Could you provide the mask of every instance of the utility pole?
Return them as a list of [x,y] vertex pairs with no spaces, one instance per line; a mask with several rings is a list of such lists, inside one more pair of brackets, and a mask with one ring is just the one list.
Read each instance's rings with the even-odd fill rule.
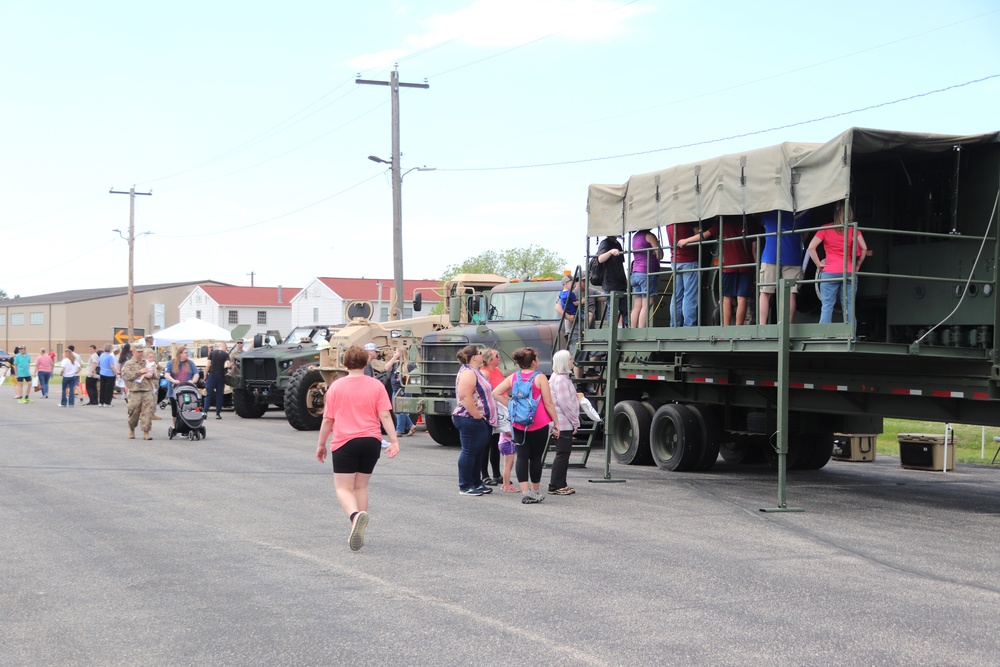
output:
[[403,87],[428,89],[430,84],[404,83],[399,82],[398,67],[390,73],[390,82],[356,79],[356,84],[380,85],[389,86],[391,91],[392,123],[392,154],[391,161],[393,208],[393,262],[395,298],[390,309],[390,319],[402,319],[404,298],[403,281],[401,186],[402,179],[400,163],[399,112],[399,88]]
[[255,272],[252,271],[248,273],[245,275],[249,275],[251,278],[251,287],[254,287],[254,280]]
[[[128,239],[129,247],[128,295],[128,335],[130,345],[134,338],[134,243],[135,238],[134,221],[135,195],[140,195],[151,196],[153,191],[136,193],[134,184],[128,192],[120,191],[115,191],[112,187],[108,192],[112,194],[126,194],[130,196],[130,214]],[[121,231],[117,232],[121,235]],[[151,232],[144,232],[147,234]]]

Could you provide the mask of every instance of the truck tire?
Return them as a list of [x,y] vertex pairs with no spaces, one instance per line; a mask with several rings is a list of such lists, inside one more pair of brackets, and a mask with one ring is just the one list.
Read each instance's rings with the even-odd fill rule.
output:
[[834,444],[833,432],[823,432],[821,433],[811,434],[809,447],[800,453],[798,464],[798,468],[802,470],[818,470],[824,467],[829,461],[832,455]]
[[442,415],[424,415],[424,420],[426,424],[428,432],[434,441],[443,446],[454,447],[460,447],[461,443],[459,433],[452,421],[450,416]]
[[268,408],[266,403],[258,403],[254,399],[246,390],[242,389],[234,388],[232,393],[234,410],[236,414],[242,418],[252,419],[261,418]]
[[324,407],[324,399],[327,386],[322,374],[319,370],[302,367],[294,372],[290,379],[284,394],[284,412],[287,420],[292,427],[301,431],[311,431],[318,430],[322,423]]
[[702,449],[699,445],[702,438],[701,430],[694,412],[684,405],[674,404],[666,404],[657,409],[650,426],[650,454],[654,462],[660,469],[680,472],[692,470],[699,461]]
[[[802,451],[802,440],[808,437],[804,434],[798,433],[791,433],[789,437],[787,458],[786,461],[788,470],[798,469],[800,454]],[[766,443],[761,448],[766,464],[770,467],[777,469],[779,457],[777,450],[777,435]]]
[[648,465],[652,463],[649,441],[651,418],[647,408],[640,401],[628,400],[619,403],[615,406],[610,430],[612,453],[618,463],[629,465]]
[[693,412],[700,425],[702,436],[702,450],[698,461],[695,465],[694,470],[705,471],[710,470],[715,464],[719,456],[723,435],[721,423],[721,416],[718,409],[704,404],[687,404],[688,408]]

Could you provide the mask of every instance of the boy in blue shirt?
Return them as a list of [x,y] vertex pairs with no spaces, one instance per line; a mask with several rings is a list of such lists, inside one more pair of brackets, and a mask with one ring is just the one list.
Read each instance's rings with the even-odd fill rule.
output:
[[567,349],[573,356],[579,338],[578,329],[574,328],[574,323],[578,310],[578,296],[569,288],[572,283],[572,278],[568,275],[564,275],[562,279],[562,290],[559,294],[555,308],[556,312],[561,316],[565,313],[564,330],[564,334],[568,336]]
[[25,346],[21,346],[15,351],[17,352],[13,360],[13,364],[16,372],[17,394],[16,398],[22,403],[29,403],[34,401],[30,397],[31,384],[30,355],[27,355]]

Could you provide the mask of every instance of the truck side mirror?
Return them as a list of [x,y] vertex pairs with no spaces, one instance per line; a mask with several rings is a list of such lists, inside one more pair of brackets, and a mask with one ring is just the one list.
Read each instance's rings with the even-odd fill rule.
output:
[[460,296],[449,297],[449,320],[452,325],[456,326],[461,322],[462,300]]
[[422,295],[420,292],[416,292],[413,297],[412,310],[415,312],[419,312],[422,307]]
[[263,346],[263,336],[260,334],[256,334],[253,340],[254,348],[258,348]]

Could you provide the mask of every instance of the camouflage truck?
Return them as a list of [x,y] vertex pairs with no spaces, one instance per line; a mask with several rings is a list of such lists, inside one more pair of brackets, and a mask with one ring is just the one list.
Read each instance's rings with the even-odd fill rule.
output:
[[281,343],[275,343],[271,336],[265,337],[259,334],[254,339],[254,347],[243,354],[237,365],[236,372],[227,377],[227,382],[232,388],[232,402],[236,414],[243,418],[260,418],[271,404],[283,409],[286,391],[291,377],[299,368],[317,363],[319,359],[318,345],[325,341],[343,325],[312,325],[296,327]]
[[[470,314],[488,291],[507,282],[506,278],[492,274],[460,274],[443,284],[439,297],[444,305],[442,313],[387,322],[374,322],[360,316],[330,336],[327,342],[320,343],[317,357],[318,365],[309,364],[294,370],[284,393],[284,409],[288,423],[298,430],[317,430],[321,426],[326,389],[333,382],[348,374],[343,362],[343,355],[350,346],[374,343],[379,349],[379,357],[371,364],[378,375],[383,377],[386,361],[397,348],[402,351],[404,360],[417,362],[419,358],[419,347],[422,337],[431,333],[469,322]],[[414,311],[420,311],[424,296],[418,292],[414,298]]]
[[410,375],[406,390],[407,396],[396,397],[395,411],[422,415],[430,435],[437,443],[447,446],[459,446],[459,435],[451,420],[451,415],[456,405],[455,381],[459,365],[456,354],[459,350],[471,343],[498,350],[501,356],[501,369],[506,376],[517,369],[511,355],[518,347],[534,347],[539,355],[539,370],[548,375],[551,371],[551,356],[559,341],[559,317],[554,308],[562,283],[552,280],[534,281],[512,282],[495,287],[489,295],[466,301],[464,307],[472,313],[475,324],[427,334],[421,342],[418,369]]

